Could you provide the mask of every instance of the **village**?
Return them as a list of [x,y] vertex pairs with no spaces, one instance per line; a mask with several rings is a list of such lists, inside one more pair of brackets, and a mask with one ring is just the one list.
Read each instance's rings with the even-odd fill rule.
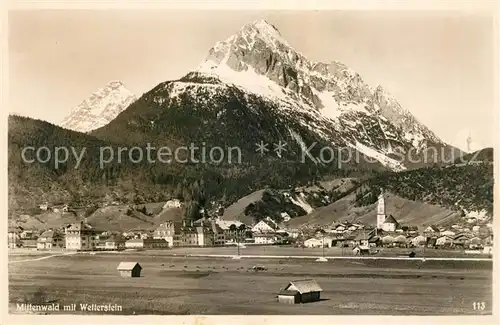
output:
[[[175,283],[198,288],[202,277],[208,283],[220,283],[216,287],[231,285],[234,291],[255,283],[254,275],[269,282],[265,285],[265,303],[259,307],[280,310],[291,305],[306,304],[309,309],[320,309],[341,304],[338,291],[347,273],[368,285],[378,286],[378,271],[398,265],[419,274],[405,274],[415,281],[425,281],[418,285],[427,285],[429,274],[449,289],[451,282],[466,278],[455,274],[455,280],[449,279],[455,261],[470,261],[481,267],[492,258],[493,232],[489,218],[465,218],[455,225],[421,227],[400,223],[395,216],[386,213],[386,204],[383,193],[377,199],[375,224],[365,224],[358,222],[338,221],[326,226],[310,225],[294,228],[286,221],[278,224],[269,216],[253,224],[246,224],[239,220],[223,220],[220,216],[210,217],[206,215],[196,220],[164,221],[152,230],[113,231],[99,230],[85,220],[68,224],[56,229],[37,230],[18,227],[9,229],[8,242],[17,281],[24,281],[26,270],[19,263],[35,261],[43,268],[54,269],[54,263],[59,263],[65,272],[77,277],[91,272],[105,288],[130,288],[137,291],[141,279],[164,282],[169,276]],[[128,301],[119,289],[121,305],[111,305],[102,299],[100,293],[86,287],[82,288],[86,300],[90,291],[96,306],[116,306],[118,313],[136,308],[143,301],[151,301],[153,297]],[[28,309],[34,306],[30,301],[38,301],[17,296],[13,300],[22,302],[15,305]],[[253,305],[260,300],[261,291],[255,292],[246,287]],[[27,254],[25,250],[46,254],[42,258],[23,260]],[[446,270],[432,270],[433,260],[446,265]],[[78,312],[73,305],[67,304],[62,307],[68,313]],[[405,280],[396,276],[389,280],[401,286]],[[151,290],[143,286],[140,297],[150,294]],[[166,308],[162,303],[152,306],[164,313]],[[67,275],[57,282],[60,287],[65,285]],[[99,263],[89,263],[93,258],[99,252]],[[367,268],[376,273],[358,273]],[[240,256],[242,248],[252,252]],[[179,208],[178,201],[166,203]],[[314,268],[304,267],[310,263],[317,263]],[[186,308],[181,305],[169,308]],[[194,293],[189,299],[197,299]],[[44,263],[46,259],[52,257],[51,261]]]
[[235,220],[223,220],[219,217],[204,217],[198,220],[166,221],[153,230],[145,231],[140,230],[123,232],[101,231],[84,221],[66,225],[58,229],[49,229],[42,231],[35,229],[24,229],[20,227],[10,227],[8,233],[8,249],[65,250],[72,251],[169,249],[180,247],[214,247],[256,245],[285,245],[304,248],[325,248],[338,247],[350,249],[354,255],[370,254],[377,251],[372,248],[381,247],[448,249],[474,250],[489,254],[492,252],[493,232],[491,223],[473,218],[466,219],[462,224],[453,224],[447,227],[430,225],[421,230],[415,225],[401,225],[393,215],[386,216],[385,202],[382,195],[378,199],[376,226],[368,225],[357,222],[335,222],[328,226],[310,225],[294,229],[287,226],[287,221],[279,224],[269,217],[251,225]]

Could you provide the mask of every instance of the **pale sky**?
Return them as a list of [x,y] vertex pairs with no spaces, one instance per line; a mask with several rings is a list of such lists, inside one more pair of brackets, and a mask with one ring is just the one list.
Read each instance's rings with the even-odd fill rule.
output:
[[57,11],[10,11],[9,16],[9,102],[10,112],[58,123],[77,105],[92,93],[112,80],[121,80],[128,88],[139,96],[161,82],[181,77],[202,62],[213,45],[237,32],[244,24],[263,18],[276,26],[288,43],[311,60],[327,62],[337,60],[347,64],[372,86],[382,85],[407,109],[445,141],[464,149],[469,132],[477,147],[494,146],[494,104],[493,21],[488,15],[443,12],[347,11],[267,11],[206,11],[138,10],[78,11],[61,10]]

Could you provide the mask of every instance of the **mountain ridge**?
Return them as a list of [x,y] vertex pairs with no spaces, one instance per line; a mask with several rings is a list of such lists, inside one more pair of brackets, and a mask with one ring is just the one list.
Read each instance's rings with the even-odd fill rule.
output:
[[[110,138],[127,131],[132,138],[143,140],[144,136],[135,134],[135,126],[140,134],[144,134],[160,125],[180,123],[171,119],[182,114],[172,107],[192,107],[191,111],[204,116],[197,121],[189,121],[191,126],[204,131],[203,123],[220,122],[219,127],[225,127],[224,115],[229,111],[236,115],[236,109],[249,111],[241,114],[249,118],[246,129],[259,122],[259,115],[271,114],[271,118],[288,130],[288,136],[281,136],[286,143],[294,142],[300,147],[309,147],[310,143],[320,142],[338,149],[343,149],[374,159],[391,170],[402,170],[415,167],[408,157],[398,162],[398,151],[408,155],[412,150],[421,157],[428,148],[439,149],[441,153],[431,151],[429,160],[437,162],[450,156],[455,158],[461,155],[461,151],[445,143],[397,102],[382,86],[372,87],[364,83],[359,74],[335,60],[330,64],[310,61],[291,47],[281,36],[276,28],[261,19],[244,26],[235,34],[223,41],[219,41],[210,49],[204,62],[180,79],[160,83],[144,95],[108,125],[93,131],[97,137]],[[202,142],[203,138],[187,130],[173,135],[181,137],[181,141]],[[304,132],[311,135],[313,142],[304,142],[301,138]],[[228,135],[218,134],[221,143],[229,143]],[[183,123],[188,122],[188,114],[184,112]],[[253,108],[256,105],[262,107],[258,113]],[[420,161],[415,166],[422,166],[428,162]],[[183,126],[179,124],[176,131],[182,130]],[[209,135],[211,130],[201,132]]]
[[137,97],[129,90],[125,86],[120,80],[111,80],[105,87],[101,88],[94,92],[86,99],[74,108],[59,124],[64,128],[80,132],[86,133],[103,126],[107,124],[114,119],[117,115],[128,107]]
[[[390,119],[396,126],[407,126],[415,124],[422,128],[421,132],[434,142],[443,143],[434,133],[424,126],[408,111],[402,108],[396,100],[380,85],[375,88],[365,83],[359,74],[338,61],[333,61],[329,64],[321,62],[310,61],[286,42],[275,27],[263,20],[258,20],[244,26],[236,33],[224,41],[219,42],[211,49],[205,61],[195,70],[210,74],[214,72],[219,75],[224,75],[226,67],[238,72],[248,71],[253,69],[257,74],[264,75],[287,90],[297,93],[300,99],[304,100],[313,107],[320,110],[324,108],[330,109],[324,114],[328,117],[338,117],[339,111],[343,110],[338,101],[352,100],[355,107],[347,107],[363,111],[362,104],[372,105],[371,109],[381,109],[383,117]],[[396,114],[403,119],[391,119],[391,114]],[[410,139],[418,143],[418,133]],[[373,104],[369,102],[371,93]],[[326,106],[338,106],[336,111],[333,107]]]
[[[427,149],[437,148],[451,155],[455,149],[444,142],[406,110],[382,86],[372,87],[364,83],[360,75],[338,61],[328,64],[309,61],[285,42],[276,28],[258,21],[244,26],[239,32],[214,46],[203,63],[179,79],[162,82],[123,108],[111,109],[117,115],[110,121],[83,134],[28,120],[9,118],[9,178],[18,188],[12,189],[8,196],[32,195],[30,203],[62,195],[53,193],[53,188],[63,191],[66,200],[94,201],[122,199],[126,203],[158,202],[179,197],[188,202],[185,216],[196,219],[196,211],[218,201],[235,202],[245,195],[266,187],[285,188],[312,183],[325,178],[348,177],[355,173],[367,178],[386,171],[400,172],[433,163],[426,161],[412,162],[397,156],[397,149],[416,152],[420,160]],[[70,169],[56,170],[39,164],[19,167],[18,151],[23,145],[46,142],[51,148],[66,142],[66,138],[79,139],[81,146],[89,145],[95,152],[99,145],[136,146],[144,148],[148,143],[156,147],[166,146],[173,151],[183,146],[207,144],[208,148],[233,146],[241,149],[243,161],[240,165],[225,161],[201,164],[191,161],[187,163],[155,164],[144,162],[119,164],[115,162],[99,169],[95,160],[88,160],[84,169],[76,171]],[[262,141],[269,145],[266,155],[256,153],[256,144]],[[345,161],[338,150],[344,149],[358,158]],[[278,154],[273,145],[286,142],[286,150]],[[445,158],[437,152],[429,157],[441,164]],[[37,134],[23,132],[26,126],[40,130]],[[324,157],[325,149],[331,148],[333,157]],[[258,205],[251,213],[257,215],[261,209]],[[316,146],[304,153],[312,144]],[[23,205],[30,200],[20,200]]]

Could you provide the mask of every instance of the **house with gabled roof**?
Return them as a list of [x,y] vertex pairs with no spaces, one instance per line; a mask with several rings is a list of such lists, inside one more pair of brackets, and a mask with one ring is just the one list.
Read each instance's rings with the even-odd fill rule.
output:
[[215,246],[222,246],[225,244],[226,238],[224,230],[216,222],[213,218],[209,222],[209,226],[212,232],[214,237],[213,242]]
[[444,235],[436,239],[436,241],[435,245],[438,246],[449,246],[453,245],[453,238],[452,238],[448,236]]
[[454,237],[456,234],[456,233],[450,230],[444,230],[446,231],[441,231],[440,234],[442,236]]
[[92,250],[96,248],[98,241],[96,236],[97,232],[88,224],[84,222],[77,223],[71,224],[65,227],[65,239],[66,249],[71,250]]
[[204,247],[205,246],[213,246],[214,244],[214,234],[211,229],[212,228],[203,225],[202,226],[198,226],[196,227],[198,243],[198,246]]
[[374,235],[370,237],[368,241],[369,246],[381,246],[382,242],[381,238],[377,235]]
[[396,220],[391,214],[390,216],[386,217],[382,225],[382,229],[385,231],[390,232],[394,232],[399,227],[399,223]]
[[341,224],[339,225],[334,229],[338,232],[342,232],[346,230],[346,227],[344,225]]
[[481,235],[477,237],[481,238],[481,241],[484,246],[492,246],[493,242],[493,234],[490,234],[482,236]]
[[140,275],[142,268],[138,262],[120,262],[118,266],[117,265],[117,269],[122,277],[140,277]]
[[125,249],[125,240],[119,235],[112,235],[105,240],[104,245],[104,249],[109,250],[116,250]]
[[322,236],[320,237],[313,237],[308,239],[304,241],[304,246],[308,248],[321,247],[333,247],[334,243],[333,245],[335,239],[333,237],[329,236]]
[[356,231],[358,229],[356,225],[350,225],[347,229],[350,231]]
[[474,238],[470,238],[467,242],[468,246],[473,249],[477,248],[481,246],[481,239],[478,237],[472,237]]
[[427,247],[429,248],[433,248],[435,245],[436,247],[437,237],[427,237],[426,244]]
[[16,248],[20,246],[21,245],[20,241],[21,235],[20,235],[23,230],[23,228],[19,226],[15,227],[9,227],[8,230],[8,248]]
[[290,281],[288,285],[282,290],[277,294],[278,302],[291,304],[306,303],[320,300],[320,294],[323,290],[315,280],[311,279],[306,279],[302,280],[298,280]]
[[271,222],[268,220],[262,220],[260,221],[252,227],[251,231],[255,233],[271,233],[275,232],[278,228],[278,227],[275,223]]
[[468,237],[465,233],[461,233],[456,235],[453,237],[453,244],[456,246],[460,246],[464,247],[466,243],[469,239],[469,235]]
[[279,241],[278,234],[276,233],[266,232],[268,233],[262,232],[264,233],[256,233],[253,235],[254,243],[257,244],[264,245],[268,245],[277,244]]
[[361,231],[357,234],[352,243],[353,246],[364,246],[368,247],[370,238],[373,236],[373,231],[370,231],[364,230],[362,231]]
[[57,231],[50,229],[44,232],[38,237],[37,242],[37,248],[38,250],[42,250],[58,248],[64,248],[64,236],[60,233]]
[[182,223],[175,221],[167,221],[160,224],[155,230],[153,234],[153,239],[163,239],[168,242],[170,247],[177,246],[173,244],[178,242],[178,238],[180,238]]

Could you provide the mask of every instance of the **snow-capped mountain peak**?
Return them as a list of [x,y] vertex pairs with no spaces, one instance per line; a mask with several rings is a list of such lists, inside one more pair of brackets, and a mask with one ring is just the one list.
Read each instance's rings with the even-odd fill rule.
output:
[[273,25],[269,23],[263,19],[259,19],[250,24],[246,25],[241,29],[239,33],[244,37],[249,40],[258,38],[263,41],[269,44],[281,43],[287,46],[289,46],[287,42],[281,35],[278,29]]
[[[357,72],[339,61],[319,62],[310,61],[302,54],[289,45],[276,28],[264,20],[257,20],[244,26],[233,35],[217,43],[210,49],[206,58],[197,68],[178,80],[166,82],[151,93],[153,102],[162,110],[171,105],[178,107],[196,107],[198,111],[208,110],[207,117],[214,113],[214,120],[204,120],[203,125],[213,124],[226,127],[235,123],[233,114],[247,116],[249,129],[260,129],[262,136],[277,137],[274,133],[280,124],[286,141],[295,141],[300,148],[309,147],[311,138],[339,148],[351,148],[357,152],[374,159],[389,169],[401,170],[406,168],[406,161],[396,161],[394,157],[399,151],[420,153],[427,147],[435,144],[446,146],[434,133],[421,123],[382,87],[368,85]],[[270,119],[275,127],[265,132],[261,125]],[[239,103],[226,107],[228,98]],[[242,112],[233,112],[236,106]],[[253,122],[260,127],[252,126]]]
[[275,27],[264,20],[257,20],[242,27],[237,33],[218,43],[210,50],[206,59],[195,72],[217,78],[226,83],[234,84],[243,87],[249,91],[277,100],[293,101],[292,105],[317,111],[325,118],[331,119],[339,128],[348,119],[347,123],[359,122],[359,113],[370,116],[375,120],[382,119],[402,129],[405,139],[413,143],[419,151],[425,147],[424,139],[439,143],[443,142],[435,134],[423,125],[408,111],[402,108],[398,101],[381,86],[372,87],[364,82],[360,75],[341,62],[335,61],[328,63],[310,61],[290,46]]
[[105,87],[99,89],[88,98],[78,105],[60,124],[62,127],[80,132],[88,132],[101,127],[107,124],[111,121],[121,112],[137,99],[135,95],[131,91],[127,89],[121,81],[113,80],[108,83]]

